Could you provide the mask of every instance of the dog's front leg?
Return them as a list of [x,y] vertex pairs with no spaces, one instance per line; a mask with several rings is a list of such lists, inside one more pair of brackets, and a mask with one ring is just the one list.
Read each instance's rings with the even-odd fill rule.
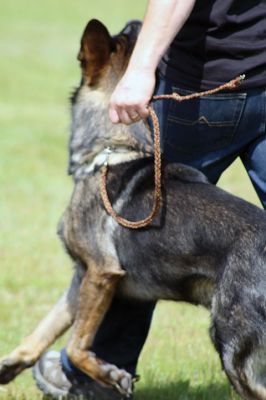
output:
[[124,370],[119,370],[116,366],[109,364],[104,361],[99,359],[95,354],[89,351],[98,328],[105,314],[109,307],[114,295],[118,281],[126,274],[120,268],[113,271],[92,271],[88,270],[82,282],[80,292],[80,298],[72,335],[67,348],[67,354],[74,365],[95,380],[104,385],[115,388],[124,395],[130,395],[132,388],[132,377]]
[[77,304],[79,287],[80,287],[80,278],[76,271],[69,288],[62,296],[57,303],[48,314],[38,325],[31,335],[25,338],[22,343],[9,354],[0,359],[0,384],[7,384],[26,368],[31,367],[38,359],[45,350],[73,323]]

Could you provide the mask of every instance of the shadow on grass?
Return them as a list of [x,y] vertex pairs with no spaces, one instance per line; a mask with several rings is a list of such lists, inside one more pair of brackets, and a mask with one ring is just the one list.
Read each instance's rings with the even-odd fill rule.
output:
[[190,387],[189,381],[181,381],[174,383],[170,383],[169,385],[161,386],[155,386],[148,388],[140,388],[136,393],[133,400],[235,400],[240,399],[234,392],[232,388],[226,383],[203,385],[196,388]]
[[[137,390],[134,396],[134,400],[241,400],[227,383],[217,383],[195,387],[191,387],[189,381],[180,381],[175,383],[169,383],[168,385],[154,386],[148,387],[137,389]],[[51,397],[43,395],[40,393],[35,397],[17,393],[15,394],[10,393],[2,397],[0,392],[0,399],[7,400],[51,400]]]

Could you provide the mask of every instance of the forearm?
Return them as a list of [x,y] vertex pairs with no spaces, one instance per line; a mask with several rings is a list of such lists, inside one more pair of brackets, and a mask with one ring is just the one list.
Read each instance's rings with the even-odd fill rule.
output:
[[166,50],[176,35],[180,30],[189,16],[194,6],[196,0],[149,0],[147,9],[142,28],[140,33],[129,64],[129,69],[133,70],[146,69],[154,72],[160,60]]
[[147,118],[149,114],[148,105],[154,91],[155,85],[155,71],[162,56],[176,35],[180,30],[189,16],[192,10],[196,0],[149,0],[147,9],[142,28],[138,38],[127,68],[122,78],[119,82],[110,99],[109,112],[110,120],[114,123],[121,122],[127,124],[133,123],[140,118]]

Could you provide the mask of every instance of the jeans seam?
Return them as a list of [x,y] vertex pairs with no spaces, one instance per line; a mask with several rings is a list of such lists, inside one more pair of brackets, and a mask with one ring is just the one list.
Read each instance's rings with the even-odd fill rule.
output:
[[264,91],[263,96],[263,100],[265,100],[261,102],[262,104],[262,108],[261,112],[262,116],[261,121],[261,126],[259,130],[261,132],[262,136],[265,135],[266,135],[266,91]]
[[[230,143],[231,145],[234,140],[234,139],[236,136],[239,129],[241,119],[246,105],[247,95],[247,93],[246,92],[244,99],[243,97],[243,102],[240,106],[239,115],[235,125],[235,128],[232,135],[231,142],[230,140],[229,145]],[[236,111],[235,112],[236,114]]]
[[235,123],[234,120],[224,122],[220,121],[211,122],[206,118],[205,117],[206,121],[202,121],[201,118],[203,117],[201,117],[194,121],[191,121],[183,119],[173,116],[169,116],[168,120],[171,122],[176,122],[181,124],[179,125],[192,126],[193,126],[197,124],[203,125],[207,125],[211,127],[233,127],[236,125],[236,121]]

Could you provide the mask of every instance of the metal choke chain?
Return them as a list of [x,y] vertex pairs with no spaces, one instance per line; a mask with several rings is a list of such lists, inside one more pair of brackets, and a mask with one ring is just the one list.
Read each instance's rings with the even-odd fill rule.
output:
[[[154,136],[154,182],[155,186],[154,193],[154,200],[153,207],[150,214],[144,219],[137,221],[129,221],[118,214],[113,208],[110,202],[107,190],[107,183],[108,165],[103,165],[101,173],[100,191],[102,200],[107,213],[111,215],[114,220],[124,227],[132,229],[139,229],[150,225],[160,208],[161,198],[161,158],[160,135],[160,130],[158,118],[151,104],[148,106],[149,111],[153,126]],[[245,75],[241,75],[233,80],[216,88],[206,91],[193,93],[188,95],[182,96],[177,93],[173,93],[169,95],[163,95],[153,96],[152,101],[165,100],[173,99],[174,100],[180,102],[206,96],[217,93],[224,90],[232,90],[238,87],[244,79]]]

